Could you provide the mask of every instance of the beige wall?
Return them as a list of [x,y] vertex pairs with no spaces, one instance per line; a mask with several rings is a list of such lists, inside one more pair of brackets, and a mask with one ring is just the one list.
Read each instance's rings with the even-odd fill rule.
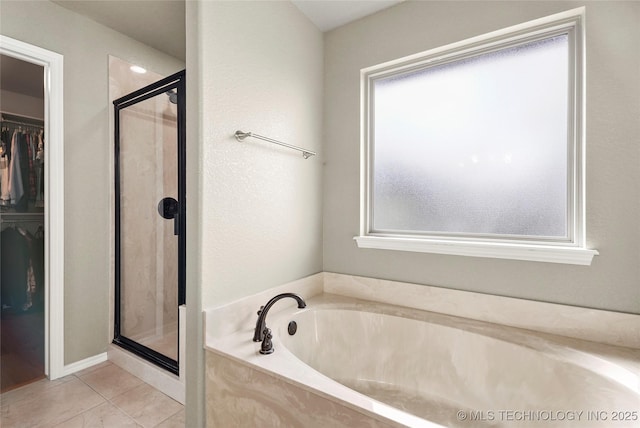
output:
[[254,139],[237,142],[233,136],[236,130],[250,131],[321,152],[323,43],[321,33],[289,2],[207,2],[200,3],[200,19],[207,24],[200,29],[201,112],[202,130],[202,252],[202,308],[211,307],[315,273],[322,270],[322,212],[321,201],[322,155],[305,160],[298,152]]
[[0,2],[0,32],[5,35],[64,55],[65,199],[65,283],[64,287],[65,305],[65,365],[106,351],[108,343],[109,290],[112,286],[110,270],[112,265],[110,249],[113,245],[110,226],[112,208],[110,199],[113,186],[111,177],[113,144],[109,122],[109,112],[112,107],[108,99],[108,55],[111,54],[164,75],[170,74],[184,68],[184,63],[50,2],[36,1],[4,1]]
[[[536,300],[635,313],[640,313],[640,149],[640,133],[640,2],[419,2],[409,1],[325,34],[325,104],[324,149],[326,165],[324,173],[324,270]],[[587,246],[600,250],[591,267],[366,249],[358,249],[352,238],[359,233],[359,69],[551,14],[586,5],[587,83]]]

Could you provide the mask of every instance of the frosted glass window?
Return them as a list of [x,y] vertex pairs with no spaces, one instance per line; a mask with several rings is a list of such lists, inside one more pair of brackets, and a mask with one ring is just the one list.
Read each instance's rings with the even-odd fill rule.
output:
[[370,156],[369,189],[370,233],[384,233],[470,235],[561,240],[569,236],[570,139],[570,84],[570,44],[566,33],[421,69],[392,73],[370,79]]

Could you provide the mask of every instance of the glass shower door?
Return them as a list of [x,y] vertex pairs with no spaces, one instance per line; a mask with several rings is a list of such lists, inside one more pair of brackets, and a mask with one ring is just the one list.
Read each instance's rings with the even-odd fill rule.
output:
[[185,234],[184,165],[184,72],[180,72],[115,101],[115,173],[116,225],[115,343],[174,373],[178,374],[178,306],[184,303]]

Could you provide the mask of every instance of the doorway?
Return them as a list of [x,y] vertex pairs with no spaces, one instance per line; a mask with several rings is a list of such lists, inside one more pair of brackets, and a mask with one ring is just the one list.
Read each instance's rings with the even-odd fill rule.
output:
[[[3,229],[15,227],[18,232],[26,232],[39,241],[28,243],[35,252],[28,256],[26,285],[10,286],[8,278],[3,278],[3,304],[8,319],[2,321],[5,330],[13,330],[2,337],[3,352],[7,359],[3,358],[3,381],[15,365],[28,363],[37,379],[44,374],[53,380],[64,375],[64,215],[63,94],[63,56],[59,54],[0,34],[0,53],[6,62],[19,61],[23,66],[30,67],[39,82],[42,93],[41,100],[33,102],[39,97],[19,97],[21,90],[16,94],[2,94],[5,128],[9,128],[12,141],[15,130],[31,133],[28,146],[24,140],[20,143],[26,151],[27,166],[23,189],[26,199],[15,199],[4,206],[2,217]],[[17,376],[11,371],[13,380],[2,386],[3,391],[30,381],[31,376]],[[16,353],[23,356],[26,347],[30,355],[23,361],[11,361]],[[2,257],[16,256],[16,251],[3,249]],[[8,260],[3,260],[7,266],[18,267]],[[24,314],[33,319],[27,323]],[[43,137],[43,147],[39,143],[39,137]],[[34,109],[37,104],[40,110],[37,114]],[[8,274],[3,265],[3,277]],[[22,272],[16,277],[22,282]],[[29,335],[29,340],[24,339],[23,334]]]
[[44,70],[42,66],[0,53],[0,122],[1,126],[0,149],[0,371],[0,392],[4,392],[45,377],[44,261],[44,85]]
[[122,97],[114,100],[115,222],[115,278],[114,343],[177,375],[179,374],[179,305],[185,304],[186,225],[185,180],[185,72],[181,71]]

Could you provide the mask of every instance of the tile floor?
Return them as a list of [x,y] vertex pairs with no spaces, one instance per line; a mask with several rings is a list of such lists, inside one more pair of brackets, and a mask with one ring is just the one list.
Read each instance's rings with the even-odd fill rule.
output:
[[179,403],[109,361],[54,381],[42,380],[0,395],[0,426],[4,428],[21,427],[68,427],[72,428],[117,427],[171,428],[184,427],[185,421],[184,407]]

